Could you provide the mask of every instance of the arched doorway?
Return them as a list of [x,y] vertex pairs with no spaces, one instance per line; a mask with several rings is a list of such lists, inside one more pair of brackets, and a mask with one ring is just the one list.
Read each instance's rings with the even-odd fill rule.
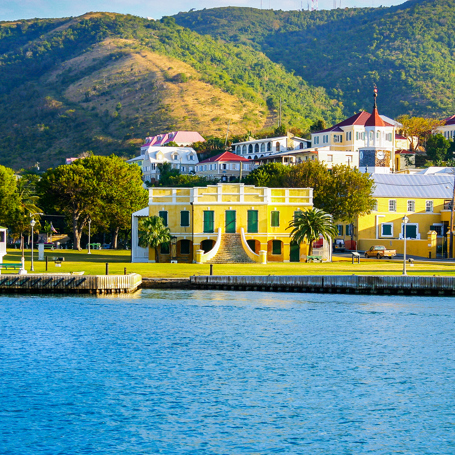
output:
[[205,253],[209,252],[213,247],[215,243],[215,241],[210,239],[207,239],[202,241],[200,246],[201,248],[204,252]]

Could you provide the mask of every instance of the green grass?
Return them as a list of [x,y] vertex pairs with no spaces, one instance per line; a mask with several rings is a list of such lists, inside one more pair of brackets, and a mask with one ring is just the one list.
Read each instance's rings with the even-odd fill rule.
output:
[[[173,278],[188,277],[192,275],[209,275],[210,265],[186,264],[165,264],[130,263],[130,251],[100,250],[92,250],[92,254],[88,255],[86,251],[60,250],[50,251],[46,250],[45,255],[49,257],[48,273],[66,273],[80,271],[90,275],[105,275],[105,262],[109,263],[109,274],[123,274],[126,267],[128,273],[134,272],[150,278]],[[347,275],[355,274],[372,275],[402,275],[402,262],[398,260],[391,261],[387,260],[362,259],[360,264],[352,264],[349,258],[336,258],[334,263],[270,263],[266,265],[254,264],[229,264],[213,266],[213,273],[217,275]],[[421,262],[416,262],[414,267],[407,267],[408,275],[440,275],[455,276],[455,263]],[[8,250],[8,254],[4,258],[3,262],[20,262],[21,254],[20,250]],[[34,269],[36,273],[45,273],[45,262],[37,260],[39,254],[35,251]],[[61,267],[56,267],[51,257],[65,257]],[[30,272],[30,250],[25,251],[26,269]],[[18,273],[12,270],[1,273]]]

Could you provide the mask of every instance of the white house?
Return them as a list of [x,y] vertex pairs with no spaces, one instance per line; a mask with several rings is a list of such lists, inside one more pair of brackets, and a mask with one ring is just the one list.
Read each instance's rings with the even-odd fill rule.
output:
[[253,139],[248,141],[233,143],[231,147],[233,153],[251,160],[256,160],[263,157],[282,152],[293,150],[299,150],[304,149],[310,146],[311,142],[310,140],[301,138],[288,134],[287,136],[259,139]]
[[444,120],[444,124],[436,129],[436,133],[438,133],[443,134],[445,138],[452,141],[455,140],[455,115],[452,116]]
[[[7,228],[3,227],[0,227],[0,263],[3,263],[3,258],[6,254],[7,253],[6,249],[7,237]],[[0,272],[1,274],[1,269]]]
[[181,174],[191,174],[195,173],[195,167],[199,161],[196,151],[190,147],[155,147],[149,146],[144,153],[139,156],[127,161],[129,163],[137,163],[141,168],[143,176],[143,180],[153,182],[160,179],[158,165],[166,162],[171,163],[173,169],[178,169]]
[[210,179],[217,179],[223,182],[228,182],[240,177],[240,175],[244,176],[253,170],[255,166],[253,161],[251,161],[244,157],[229,152],[225,152],[202,161],[196,166],[196,173],[197,175],[206,177]]

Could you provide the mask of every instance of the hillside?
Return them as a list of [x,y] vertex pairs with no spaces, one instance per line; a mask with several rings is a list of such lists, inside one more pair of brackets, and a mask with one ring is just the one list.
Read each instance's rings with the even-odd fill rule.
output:
[[289,71],[293,71],[312,85],[324,87],[330,95],[343,103],[349,115],[361,109],[371,109],[371,86],[378,85],[382,110],[388,115],[394,117],[405,113],[427,116],[446,116],[455,114],[455,101],[452,93],[455,82],[455,0],[411,0],[399,6],[387,8],[350,8],[327,11],[276,11],[245,8],[219,8],[175,15],[177,23],[203,34],[208,34],[228,42],[244,44],[264,53],[273,61],[280,63]]
[[171,17],[156,22],[137,17],[106,13],[89,13],[78,18],[0,22],[0,116],[0,163],[17,169],[30,167],[39,162],[42,168],[63,163],[65,157],[74,156],[89,150],[99,154],[135,155],[145,136],[176,129],[198,130],[204,135],[224,135],[229,121],[231,134],[241,134],[277,125],[279,99],[283,98],[283,121],[305,129],[316,119],[325,118],[329,123],[338,120],[343,116],[343,105],[329,97],[323,88],[310,85],[252,47],[211,38],[178,26]]

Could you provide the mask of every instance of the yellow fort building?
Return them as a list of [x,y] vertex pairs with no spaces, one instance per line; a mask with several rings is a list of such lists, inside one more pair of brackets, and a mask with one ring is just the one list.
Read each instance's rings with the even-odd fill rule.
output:
[[281,262],[299,262],[307,257],[308,245],[296,245],[291,242],[289,224],[295,214],[313,208],[313,190],[309,188],[273,188],[257,187],[236,183],[226,184],[221,183],[205,187],[183,188],[162,188],[158,187],[149,189],[149,206],[133,214],[132,245],[132,262],[156,262],[154,248],[143,249],[138,246],[138,231],[140,217],[160,216],[169,228],[172,236],[171,245],[161,245],[159,253],[160,262],[214,263],[245,262],[265,263],[274,261]]

